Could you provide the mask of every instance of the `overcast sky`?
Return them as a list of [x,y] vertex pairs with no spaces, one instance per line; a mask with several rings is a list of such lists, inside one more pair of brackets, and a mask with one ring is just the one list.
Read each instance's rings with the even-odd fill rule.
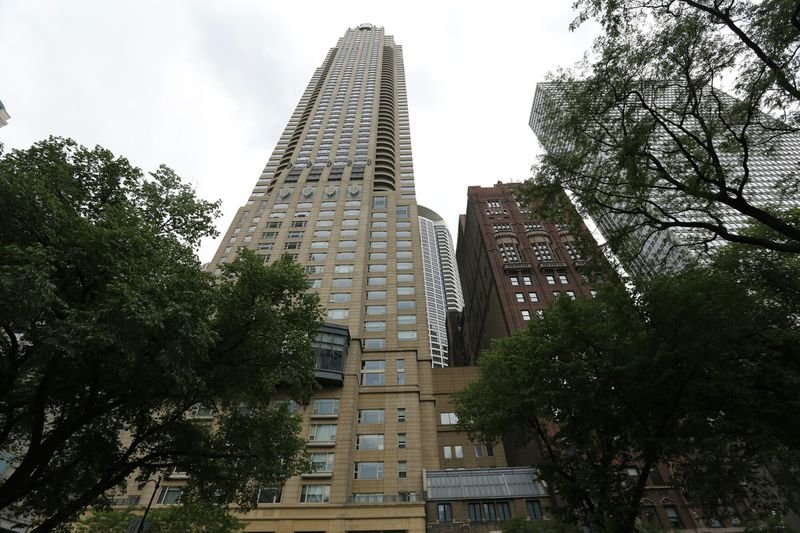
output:
[[[197,187],[200,197],[223,200],[223,214],[217,226],[224,231],[240,205],[245,202],[313,72],[346,29],[367,21],[384,27],[404,49],[418,202],[443,215],[455,237],[458,214],[465,210],[467,186],[525,179],[538,151],[537,140],[527,124],[536,83],[550,71],[575,63],[590,46],[594,31],[589,26],[570,33],[567,26],[574,17],[570,0],[487,1],[479,3],[463,1],[320,2],[216,1],[0,0],[0,97],[12,119],[0,133],[5,148],[24,148],[50,135],[70,137],[87,146],[102,145],[149,172],[164,162]],[[201,261],[210,261],[218,243],[208,239],[199,251]]]

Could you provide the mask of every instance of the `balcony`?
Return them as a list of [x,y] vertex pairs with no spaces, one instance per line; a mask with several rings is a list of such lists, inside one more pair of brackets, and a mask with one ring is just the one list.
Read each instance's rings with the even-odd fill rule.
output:
[[531,271],[532,267],[531,263],[527,262],[509,262],[503,264],[505,272],[526,271]]
[[349,329],[343,326],[329,323],[324,323],[311,345],[316,354],[316,362],[314,371],[316,380],[323,385],[332,385],[343,386],[343,372],[350,340]]

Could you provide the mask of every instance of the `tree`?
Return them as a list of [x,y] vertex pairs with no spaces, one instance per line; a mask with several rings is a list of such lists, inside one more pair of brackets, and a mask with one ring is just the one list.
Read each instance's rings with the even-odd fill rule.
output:
[[[237,533],[243,530],[242,522],[229,514],[225,508],[215,505],[201,504],[193,502],[165,508],[151,510],[147,517],[148,533]],[[101,511],[93,513],[66,530],[71,533],[128,533],[130,525],[140,516],[128,511]]]
[[[495,343],[481,359],[481,378],[456,397],[460,425],[478,442],[492,442],[505,438],[521,443],[534,442],[542,452],[540,474],[566,503],[560,514],[566,520],[610,531],[634,531],[647,479],[656,464],[671,463],[675,485],[687,490],[692,501],[712,515],[747,500],[753,513],[797,509],[797,475],[800,462],[797,421],[785,415],[800,408],[797,385],[800,380],[800,345],[796,320],[766,305],[758,292],[747,291],[722,269],[689,270],[675,276],[655,278],[634,301],[622,287],[603,287],[595,300],[560,300],[525,330]],[[765,467],[786,474],[772,479],[765,475]],[[636,467],[638,476],[630,477],[627,468]]]
[[[604,30],[592,49],[591,60],[551,77],[551,84],[542,85],[537,100],[542,117],[537,133],[548,152],[537,164],[529,187],[531,196],[549,198],[566,188],[586,214],[594,216],[616,252],[629,261],[639,257],[642,247],[653,242],[655,234],[670,229],[681,235],[675,244],[703,250],[713,241],[737,242],[783,252],[800,253],[800,226],[797,222],[800,156],[796,147],[800,139],[800,79],[798,75],[800,35],[796,2],[781,0],[720,2],[716,0],[577,0],[579,16],[574,25],[593,18]],[[770,230],[769,234],[754,235],[745,231],[748,222]],[[543,205],[558,208],[546,200]]]
[[[14,470],[0,482],[0,510],[23,510],[37,518],[37,531],[46,531],[73,518],[89,504],[101,507],[108,502],[107,492],[135,473],[142,478],[175,467],[190,474],[186,494],[203,501],[251,506],[260,485],[278,485],[307,465],[297,417],[273,401],[277,392],[298,400],[308,396],[313,386],[313,356],[310,345],[320,322],[317,296],[308,293],[304,272],[287,258],[265,267],[260,257],[245,249],[218,277],[202,271],[192,249],[202,237],[214,234],[212,223],[219,204],[199,200],[171,169],[163,166],[147,177],[127,161],[100,147],[87,149],[70,140],[51,138],[25,150],[14,150],[0,158],[0,355],[0,452],[14,456]],[[198,404],[217,411],[213,424],[187,418],[187,410]]]

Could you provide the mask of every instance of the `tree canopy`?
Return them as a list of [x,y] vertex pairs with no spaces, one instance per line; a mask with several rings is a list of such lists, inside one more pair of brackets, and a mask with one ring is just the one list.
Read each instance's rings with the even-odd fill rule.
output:
[[[243,523],[229,513],[222,507],[205,503],[201,504],[194,502],[185,502],[180,505],[167,508],[152,509],[148,514],[147,521],[147,533],[238,533],[243,530]],[[141,517],[128,510],[123,511],[101,511],[93,513],[77,523],[63,529],[58,533],[129,533],[131,524],[137,524]]]
[[[589,19],[599,23],[602,30],[588,59],[576,67],[560,71],[538,89],[536,104],[540,118],[536,132],[548,152],[535,166],[530,195],[545,198],[568,188],[585,213],[594,217],[619,256],[632,261],[663,230],[672,228],[679,237],[671,244],[703,250],[714,241],[738,242],[784,252],[800,253],[800,226],[797,219],[800,195],[797,169],[800,164],[800,97],[798,71],[800,35],[796,2],[785,0],[719,2],[715,0],[578,0],[576,26]],[[745,231],[750,223],[771,230],[756,236]]]
[[[307,282],[300,268],[286,258],[266,267],[260,257],[244,249],[217,277],[202,271],[192,249],[202,237],[215,234],[212,224],[219,204],[201,200],[165,165],[147,176],[124,159],[100,147],[88,149],[66,139],[50,138],[24,150],[13,150],[0,157],[0,397],[0,453],[12,458],[10,474],[0,481],[0,513],[21,510],[35,518],[40,532],[75,517],[85,506],[107,504],[108,493],[133,473],[143,477],[174,467],[189,474],[187,493],[202,500],[251,506],[260,485],[276,485],[306,466],[303,442],[297,435],[299,421],[283,406],[274,404],[276,392],[302,400],[313,388],[313,357],[310,344],[319,326],[320,313],[317,297],[307,292]],[[212,425],[188,418],[186,412],[198,404],[217,411]]]
[[[799,508],[797,476],[800,465],[800,427],[790,414],[800,409],[800,338],[795,315],[788,315],[773,305],[782,276],[775,285],[762,280],[750,290],[738,272],[747,270],[751,251],[731,249],[721,266],[654,278],[634,299],[620,286],[601,287],[596,299],[574,301],[561,299],[525,330],[494,343],[491,350],[481,358],[481,378],[456,397],[460,424],[478,441],[534,442],[543,454],[538,466],[543,477],[565,502],[560,514],[571,521],[615,531],[634,531],[648,477],[656,464],[671,464],[674,484],[686,490],[691,500],[711,517],[746,500],[754,515]],[[794,271],[795,284],[800,265],[795,261],[776,266],[776,272]],[[726,267],[732,264],[740,266],[734,276]],[[638,477],[630,477],[628,467],[638,468]]]

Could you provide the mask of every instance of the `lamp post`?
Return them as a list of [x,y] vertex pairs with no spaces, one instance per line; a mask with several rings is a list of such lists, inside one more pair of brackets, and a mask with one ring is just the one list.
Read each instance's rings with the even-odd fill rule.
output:
[[135,531],[135,533],[142,533],[143,531],[144,524],[156,494],[158,491],[162,478],[160,475],[156,480],[151,479],[145,482],[144,485],[153,481],[155,481],[155,486],[148,503]]

